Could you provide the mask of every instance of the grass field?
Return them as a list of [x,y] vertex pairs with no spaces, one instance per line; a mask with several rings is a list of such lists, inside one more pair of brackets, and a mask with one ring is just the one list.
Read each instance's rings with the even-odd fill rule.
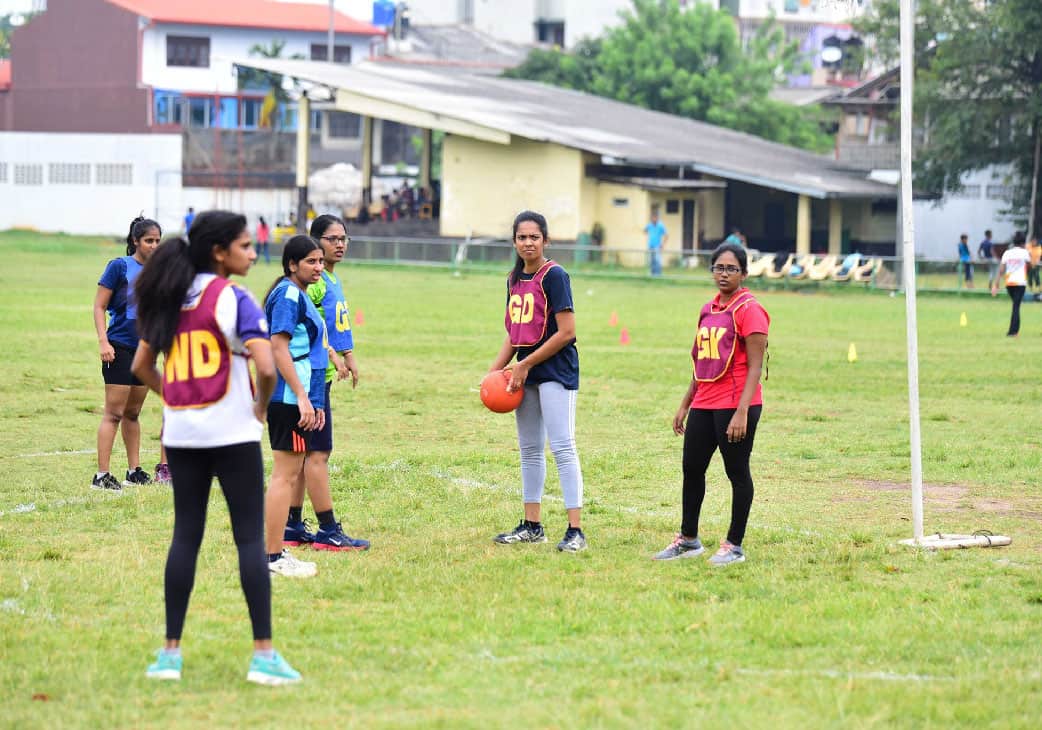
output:
[[[149,683],[143,672],[163,636],[162,571],[172,523],[171,499],[165,488],[147,487],[116,496],[88,489],[103,392],[89,308],[102,267],[122,249],[105,240],[0,233],[0,330],[5,348],[0,364],[0,727],[300,727],[691,727],[810,728],[1039,727],[1042,722],[1042,561],[1039,412],[1042,306],[1026,304],[1021,338],[1007,340],[1008,299],[921,297],[919,310],[927,532],[988,530],[1014,537],[1010,548],[922,554],[895,544],[911,534],[903,298],[863,292],[763,293],[773,319],[766,401],[753,459],[757,493],[746,538],[747,563],[715,571],[700,560],[654,563],[647,558],[666,544],[679,524],[680,442],[668,425],[688,380],[694,319],[709,285],[574,278],[582,374],[576,437],[586,481],[588,552],[573,556],[552,549],[566,523],[552,466],[545,512],[552,543],[511,549],[489,539],[520,517],[518,461],[512,418],[484,411],[475,387],[502,341],[502,276],[432,270],[344,265],[356,326],[360,387],[333,389],[338,444],[332,458],[334,496],[349,532],[374,541],[368,554],[316,554],[318,578],[273,583],[275,644],[306,677],[300,686],[273,690],[244,682],[251,638],[223,499],[215,489],[184,641],[185,671],[181,684]],[[702,538],[713,544],[726,532],[730,495],[718,458],[711,468]],[[146,468],[158,457],[159,403],[150,396],[143,418]],[[258,293],[265,291],[277,269],[260,265],[245,281]],[[608,319],[614,310],[633,341],[624,347]],[[113,469],[126,468],[119,441]],[[861,359],[846,362],[853,341]]]

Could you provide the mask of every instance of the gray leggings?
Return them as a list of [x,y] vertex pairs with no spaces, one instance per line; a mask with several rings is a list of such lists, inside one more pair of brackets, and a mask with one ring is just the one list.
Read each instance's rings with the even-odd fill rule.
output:
[[524,399],[516,411],[516,419],[520,452],[523,498],[525,503],[540,503],[543,495],[546,472],[545,445],[548,439],[555,460],[566,509],[580,508],[582,504],[583,480],[574,439],[577,390],[568,390],[558,382],[546,382],[535,385],[526,385]]

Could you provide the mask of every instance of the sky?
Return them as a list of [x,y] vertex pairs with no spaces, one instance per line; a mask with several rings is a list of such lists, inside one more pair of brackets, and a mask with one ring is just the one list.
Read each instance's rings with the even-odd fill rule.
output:
[[4,15],[16,12],[25,12],[33,10],[35,6],[39,4],[36,0],[0,0],[0,15]]

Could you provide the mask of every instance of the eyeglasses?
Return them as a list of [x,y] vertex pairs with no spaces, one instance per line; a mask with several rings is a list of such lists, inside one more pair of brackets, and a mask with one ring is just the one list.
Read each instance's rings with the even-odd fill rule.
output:
[[741,273],[741,268],[735,266],[725,265],[713,265],[711,268],[711,272],[715,274],[725,274],[733,275]]
[[350,243],[350,238],[346,236],[322,236],[321,240],[329,242],[333,244],[341,243],[345,245]]

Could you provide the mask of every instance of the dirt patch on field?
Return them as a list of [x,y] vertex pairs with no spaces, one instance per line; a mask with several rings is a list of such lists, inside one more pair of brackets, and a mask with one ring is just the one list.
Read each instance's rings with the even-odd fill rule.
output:
[[[961,485],[948,485],[924,484],[924,492],[927,500],[949,503],[959,501],[968,495],[970,489]],[[894,492],[905,491],[910,493],[911,489],[910,484],[878,480],[860,480],[854,484],[870,491],[881,491]]]
[[[963,509],[970,509],[999,516],[1010,516],[1033,520],[1042,521],[1042,512],[1020,508],[1009,500],[993,498],[971,498],[971,491],[969,487],[961,485],[924,484],[925,501],[935,510],[941,512],[951,512]],[[910,492],[910,484],[881,480],[859,480],[853,485],[869,492]],[[872,500],[870,496],[856,489],[850,492],[833,495],[832,501],[837,503],[864,502]]]

